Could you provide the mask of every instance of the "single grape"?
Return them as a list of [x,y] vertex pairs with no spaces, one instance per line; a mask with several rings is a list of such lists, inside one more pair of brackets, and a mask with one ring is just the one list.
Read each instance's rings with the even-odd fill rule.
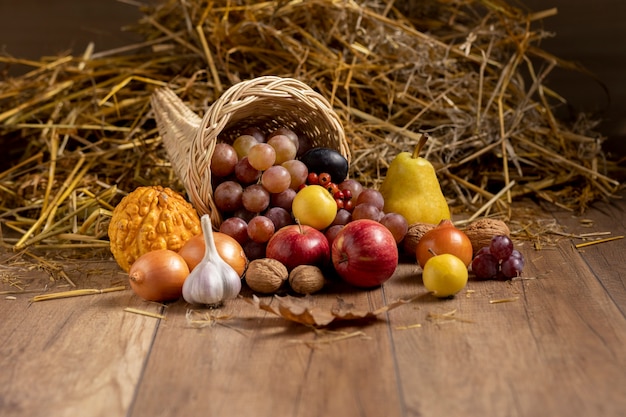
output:
[[261,177],[261,182],[264,187],[271,193],[279,193],[284,191],[288,189],[291,183],[291,175],[287,169],[279,165],[271,166],[271,167],[264,171]]
[[284,162],[280,165],[286,168],[289,172],[291,176],[291,181],[290,188],[297,190],[299,186],[305,183],[308,175],[308,169],[306,165],[301,161],[296,159],[292,159]]
[[266,139],[265,135],[262,130],[257,127],[249,127],[241,131],[242,135],[249,135],[254,137],[257,141],[257,142],[262,143],[266,141]]
[[242,245],[248,240],[247,227],[247,221],[239,217],[229,217],[222,222],[220,226],[219,231],[228,235],[234,238],[238,242]]
[[303,136],[299,136],[299,141],[298,150],[296,156],[296,157],[300,157],[304,155],[307,151],[312,150],[313,146],[312,142],[307,139],[307,137]]
[[489,253],[483,253],[474,257],[471,264],[472,270],[478,279],[493,279],[497,276],[499,268],[498,260],[494,256]]
[[357,198],[356,196],[355,208],[361,204],[366,203],[370,204],[374,206],[380,210],[383,210],[384,204],[384,198],[381,193],[377,190],[370,188],[364,188],[359,194]]
[[253,217],[248,224],[247,230],[249,238],[255,242],[259,243],[263,243],[267,242],[271,238],[275,231],[275,226],[271,219],[262,215]]
[[516,277],[520,275],[523,269],[524,263],[524,259],[514,256],[512,256],[502,261],[501,266],[501,272],[505,278],[512,278]]
[[484,253],[490,254],[490,251],[489,246],[486,246],[479,249],[480,250],[473,255],[476,256],[480,255]]
[[248,155],[248,160],[251,166],[256,169],[262,171],[266,170],[272,166],[273,166],[276,160],[276,153],[273,147],[266,143],[258,143],[250,148]]
[[525,259],[522,253],[515,249],[512,252],[511,256],[508,258],[515,258],[519,259],[519,263],[518,264],[520,272],[524,267],[525,265]]
[[371,204],[367,203],[363,203],[356,206],[352,211],[352,220],[366,219],[370,219],[378,222],[381,218],[383,214],[379,208]]
[[334,224],[329,227],[325,230],[324,234],[327,239],[330,246],[331,248],[332,246],[333,242],[339,232],[342,230],[345,225],[341,224]]
[[338,184],[339,189],[346,193],[346,189],[350,191],[350,198],[356,200],[364,188],[361,183],[354,179],[347,179]]
[[292,189],[293,188],[289,188],[284,191],[279,193],[275,193],[271,194],[270,199],[270,205],[273,207],[279,207],[291,212],[293,200],[296,194],[296,190]]
[[276,153],[276,164],[279,165],[289,160],[295,159],[297,152],[297,147],[292,140],[288,137],[284,135],[276,135],[268,139],[267,144],[271,145],[274,149]]
[[214,191],[213,196],[216,207],[222,212],[229,213],[227,212],[232,212],[242,207],[243,188],[237,181],[225,181],[218,185]]
[[259,243],[249,239],[243,246],[244,252],[249,261],[257,259],[265,258],[267,242],[263,242]]
[[492,238],[489,247],[490,253],[495,256],[498,261],[503,261],[511,256],[514,247],[513,243],[510,238],[504,235],[497,235]]
[[238,181],[243,184],[251,184],[256,182],[260,177],[262,172],[258,170],[251,166],[248,160],[248,157],[244,157],[239,160],[235,167],[235,176]]
[[519,258],[522,262],[523,266],[525,264],[525,260],[523,254],[519,251],[515,249],[512,252],[510,257],[514,257]]
[[237,217],[243,219],[246,223],[247,224],[253,217],[257,215],[257,213],[255,212],[251,212],[247,210],[242,206],[241,208],[235,211],[232,215],[233,217]]
[[404,238],[408,230],[408,223],[404,216],[398,213],[391,212],[384,214],[380,221],[392,234],[397,243],[400,243]]
[[243,191],[242,198],[243,207],[247,210],[254,213],[259,213],[265,210],[269,206],[270,200],[270,194],[262,185],[258,184],[248,185]]
[[236,151],[239,158],[240,159],[248,155],[248,153],[251,147],[259,143],[254,136],[248,135],[242,135],[237,137],[233,143],[233,147]]
[[273,223],[276,231],[283,227],[289,225],[294,224],[294,221],[292,217],[290,212],[280,207],[271,207],[263,214],[270,219]]
[[332,225],[344,225],[348,223],[352,220],[352,214],[351,212],[347,210],[342,208],[337,210],[337,213],[334,220],[331,224]]
[[282,127],[277,129],[270,133],[268,140],[272,137],[279,135],[283,135],[288,137],[294,144],[296,147],[296,149],[298,149],[300,145],[300,139],[298,135],[292,130],[286,127]]
[[211,160],[211,164],[210,166],[212,174],[219,177],[225,177],[233,173],[239,158],[233,146],[229,144],[221,142],[216,144]]

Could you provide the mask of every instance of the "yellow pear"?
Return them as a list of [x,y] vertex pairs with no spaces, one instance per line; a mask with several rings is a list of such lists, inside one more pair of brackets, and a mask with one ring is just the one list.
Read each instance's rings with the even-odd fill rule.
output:
[[420,139],[413,153],[401,152],[393,159],[389,167],[385,178],[379,190],[384,198],[384,211],[398,213],[404,216],[409,224],[420,223],[438,224],[441,220],[450,219],[450,210],[442,191],[433,166],[427,159],[418,156],[428,137],[425,133]]

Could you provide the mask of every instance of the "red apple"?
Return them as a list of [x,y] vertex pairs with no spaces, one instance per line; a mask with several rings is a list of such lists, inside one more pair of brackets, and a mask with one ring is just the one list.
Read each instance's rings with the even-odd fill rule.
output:
[[333,266],[340,277],[345,281],[357,287],[368,288],[379,285],[388,280],[394,273],[398,264],[399,255],[396,242],[390,231],[384,226],[373,220],[365,219],[351,221],[338,233],[333,242],[331,254]]
[[299,265],[315,265],[320,267],[324,267],[330,262],[330,246],[328,240],[322,232],[310,226],[297,224],[285,226],[280,229],[272,236],[267,245],[266,252],[266,257],[276,259],[285,265],[289,271]]

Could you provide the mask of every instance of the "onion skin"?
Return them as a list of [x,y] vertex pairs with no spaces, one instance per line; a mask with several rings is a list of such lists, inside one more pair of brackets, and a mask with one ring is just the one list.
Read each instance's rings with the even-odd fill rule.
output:
[[186,262],[188,266],[191,272],[200,262],[203,259],[205,251],[205,244],[204,239],[202,233],[187,240],[183,246],[179,249],[178,253]]
[[190,272],[189,268],[184,258],[174,251],[165,249],[160,249],[145,253],[138,258],[131,266],[129,272],[129,282],[132,290],[139,296],[145,300],[161,302],[175,300],[181,297],[183,284]]
[[[236,271],[241,277],[245,271],[248,261],[242,246],[232,237],[224,233],[214,231],[213,235],[216,247],[220,257]],[[203,234],[199,234],[189,239],[177,253],[184,258],[191,271],[200,263],[204,256],[205,252],[205,243]]]

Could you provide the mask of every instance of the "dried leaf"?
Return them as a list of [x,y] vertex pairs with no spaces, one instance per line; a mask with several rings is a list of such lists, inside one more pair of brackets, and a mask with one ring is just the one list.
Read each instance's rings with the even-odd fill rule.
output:
[[277,307],[263,301],[253,295],[252,299],[245,298],[246,301],[262,310],[272,313],[286,320],[310,326],[321,327],[326,326],[332,323],[362,320],[372,320],[377,318],[377,316],[390,310],[413,301],[415,297],[410,299],[402,300],[398,300],[373,311],[361,310],[357,309],[352,303],[346,303],[343,299],[338,298],[337,303],[328,310],[322,309],[314,304],[312,296],[298,297],[287,296],[283,297],[277,296],[273,296],[277,303]]

